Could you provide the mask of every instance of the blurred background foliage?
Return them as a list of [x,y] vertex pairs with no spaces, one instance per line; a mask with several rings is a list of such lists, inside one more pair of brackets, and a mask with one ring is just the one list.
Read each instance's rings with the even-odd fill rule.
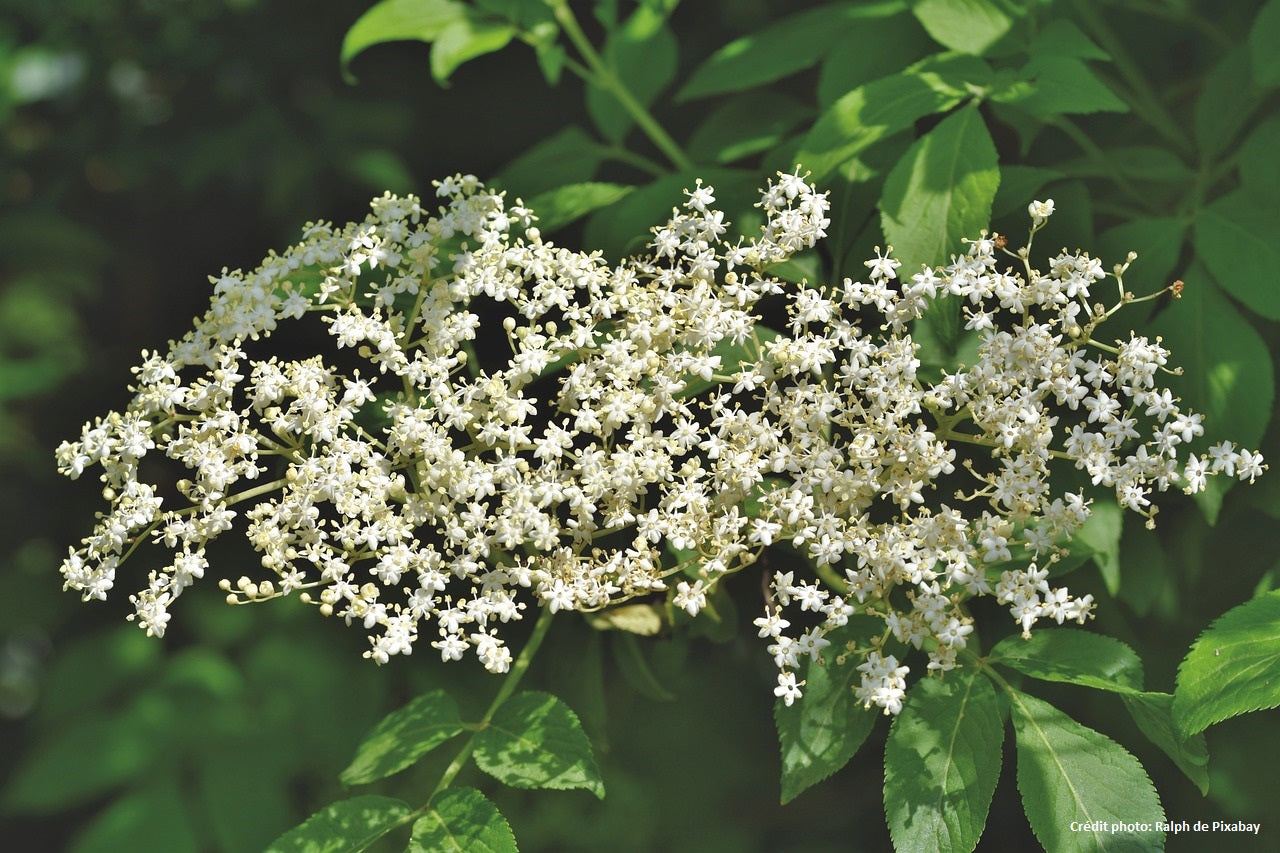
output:
[[[512,48],[457,69],[446,89],[432,81],[424,44],[381,45],[352,62],[358,84],[343,82],[337,60],[344,33],[370,4],[357,0],[305,5],[249,0],[0,0],[0,577],[0,836],[30,850],[253,851],[341,794],[336,778],[369,725],[422,690],[446,682],[481,708],[497,685],[475,669],[416,656],[379,669],[360,658],[363,640],[286,601],[255,608],[228,608],[211,584],[188,593],[163,644],[124,623],[126,595],[90,607],[61,592],[56,569],[66,546],[85,534],[97,501],[93,488],[56,477],[50,452],[89,416],[121,405],[136,352],[182,334],[207,300],[207,276],[224,267],[252,267],[268,249],[289,244],[306,220],[360,218],[372,194],[429,190],[429,180],[459,171],[498,176],[527,198],[573,180],[635,180],[636,167],[609,155],[628,130],[576,80],[547,87],[529,50]],[[601,803],[584,792],[495,793],[525,850],[880,850],[889,847],[881,806],[881,731],[844,771],[781,809],[768,660],[749,632],[640,641],[592,633],[576,620],[559,619],[531,686],[544,685],[577,709],[598,747],[609,796]],[[1175,667],[1196,635],[1227,608],[1274,584],[1280,480],[1275,470],[1256,487],[1229,492],[1213,525],[1192,501],[1173,502],[1153,534],[1132,523],[1107,559],[1124,568],[1118,599],[1091,566],[1072,582],[1102,599],[1096,627],[1141,651],[1151,689],[1172,690]],[[1089,4],[1111,16],[1128,61],[1165,87],[1158,95],[1174,123],[1195,128],[1201,161],[1221,161],[1200,196],[1274,184],[1275,94],[1233,64],[1232,46],[1247,42],[1257,3],[1136,2],[1055,5],[1067,17]],[[1187,152],[1164,140],[1132,140],[1133,116],[1096,111],[1075,121],[1093,138],[1125,140],[1125,149],[1082,156],[1067,134],[1024,135],[1009,116],[987,116],[1002,162],[1007,168],[996,214],[1011,215],[1046,181],[1062,212],[1050,238],[1088,247],[1100,235],[1114,260],[1134,241],[1159,242],[1134,207],[1173,205]],[[745,165],[762,181],[790,138],[852,85],[893,72],[933,47],[920,27],[885,23],[873,52],[796,44],[815,53],[758,94],[664,100],[661,119],[701,166]],[[1135,751],[1155,781],[1170,819],[1267,819],[1280,777],[1280,745],[1274,711],[1233,720],[1209,730],[1212,788],[1207,799],[1131,726],[1116,698],[1051,686],[1037,692]],[[813,3],[685,2],[668,22],[680,49],[642,55],[671,64],[678,82],[730,40]],[[873,208],[890,166],[871,148],[859,162],[863,177],[841,183],[837,226],[880,224]],[[1008,762],[980,850],[1031,848]],[[640,192],[560,238],[626,250],[617,240]],[[231,577],[248,552],[222,542],[213,565]],[[399,780],[407,800],[430,787],[430,764]],[[1156,270],[1193,279],[1184,255],[1151,259]],[[649,207],[669,208],[681,183],[659,179]],[[848,234],[849,257],[865,258],[876,229]],[[1247,315],[1275,360],[1276,322]],[[744,614],[758,609],[758,591],[737,583]],[[1274,427],[1261,444],[1269,459],[1280,460]],[[1274,217],[1275,201],[1253,196],[1246,202]]]

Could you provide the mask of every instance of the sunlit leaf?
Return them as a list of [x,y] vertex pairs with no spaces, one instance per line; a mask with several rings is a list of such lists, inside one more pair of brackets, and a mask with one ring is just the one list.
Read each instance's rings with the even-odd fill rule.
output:
[[403,822],[412,810],[403,801],[383,796],[365,795],[333,803],[315,813],[303,823],[276,839],[266,853],[358,853]]
[[566,704],[549,694],[527,690],[514,696],[504,703],[488,726],[476,734],[474,756],[479,767],[505,784],[520,788],[587,789],[601,799],[604,795],[604,785],[597,768],[590,743],[576,715]]
[[515,853],[517,847],[516,840],[510,826],[494,804],[475,788],[449,788],[432,801],[430,812],[415,822],[407,853]]
[[[1019,691],[1009,692],[1017,746],[1017,780],[1027,818],[1039,842],[1049,851],[1152,850],[1163,849],[1164,833],[1154,828],[1165,816],[1154,787],[1139,761],[1113,740],[1073,720],[1049,704]],[[1110,824],[1140,825],[1135,831],[1112,828]]]
[[976,105],[970,105],[947,118],[912,145],[887,178],[881,202],[882,220],[886,241],[893,247],[895,257],[902,261],[904,276],[919,271],[922,264],[942,264],[961,247],[961,239],[974,237],[989,224],[992,204],[1000,181],[996,150]]
[[1129,646],[1116,639],[1087,631],[1067,628],[1038,628],[1027,638],[1017,635],[1007,637],[993,647],[989,655],[990,662],[1010,667],[1035,678],[1076,684],[1110,691],[1139,692],[1143,686],[1143,673],[1141,661]]
[[[788,708],[780,698],[775,704],[774,715],[782,757],[781,800],[784,804],[845,766],[868,736],[878,716],[877,711],[865,709],[853,694],[853,686],[860,683],[860,675],[856,668],[861,659],[851,655],[843,663],[830,654],[822,666],[807,658],[801,672],[804,696]],[[828,636],[833,648],[841,648],[846,640],[857,638],[864,642],[880,623],[870,618],[855,618],[844,628],[833,632]]]
[[352,762],[341,774],[342,783],[350,785],[367,783],[395,773],[409,766],[432,749],[463,731],[464,726],[455,703],[444,690],[436,689],[418,696],[380,721],[361,743]]
[[1280,706],[1280,591],[1271,591],[1234,608],[1216,620],[1195,642],[1179,667],[1173,706],[1174,719],[1183,735],[1193,734],[1223,720],[1253,711]]
[[971,669],[949,673],[945,679],[922,678],[911,688],[900,714],[895,718],[885,748],[885,810],[895,850],[973,851],[982,833],[1001,768],[1005,715],[987,678]]
[[719,94],[753,89],[817,64],[826,52],[837,46],[846,51],[853,47],[845,43],[846,33],[856,32],[862,20],[891,16],[903,10],[904,2],[852,3],[835,3],[804,11],[773,22],[761,30],[738,38],[721,48],[696,68],[677,95],[677,100],[685,100]]
[[457,0],[384,0],[367,10],[347,31],[340,52],[340,60],[344,71],[353,58],[367,48],[385,42],[404,40],[434,41],[450,25],[465,18],[467,7]]

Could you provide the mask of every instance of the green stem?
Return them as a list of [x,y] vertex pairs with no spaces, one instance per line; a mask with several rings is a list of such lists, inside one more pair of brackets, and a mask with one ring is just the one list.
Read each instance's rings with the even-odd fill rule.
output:
[[513,693],[527,671],[551,624],[554,614],[550,608],[543,607],[531,635],[507,675],[499,691],[474,731],[446,769],[424,808],[450,785],[466,763],[474,749],[476,736],[487,728],[500,708]]
[[687,171],[694,169],[694,164],[677,144],[631,92],[599,54],[584,33],[565,0],[547,0],[557,21],[578,51],[591,75],[587,80],[613,96],[655,145],[678,170]]
[[1099,13],[1090,0],[1076,0],[1075,5],[1080,17],[1092,36],[1108,54],[1116,69],[1131,90],[1125,99],[1135,111],[1180,152],[1189,156],[1195,148],[1183,133],[1182,128],[1167,109],[1128,52],[1124,43],[1111,28],[1105,15]]

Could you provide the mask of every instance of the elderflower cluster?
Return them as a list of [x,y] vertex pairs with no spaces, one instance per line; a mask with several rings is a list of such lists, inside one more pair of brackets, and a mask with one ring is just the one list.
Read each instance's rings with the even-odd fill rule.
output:
[[[505,672],[513,660],[501,632],[530,606],[591,612],[635,597],[658,597],[696,617],[721,579],[760,562],[768,548],[802,554],[812,571],[768,571],[767,600],[756,625],[779,669],[777,693],[788,705],[802,694],[801,660],[833,653],[861,656],[859,699],[896,714],[909,671],[889,647],[925,649],[930,671],[954,668],[973,626],[968,600],[993,595],[1026,632],[1039,620],[1084,622],[1094,603],[1048,583],[1049,569],[1092,511],[1082,491],[1052,489],[1050,465],[1075,466],[1133,511],[1154,518],[1153,494],[1175,487],[1194,493],[1215,473],[1251,480],[1264,469],[1260,455],[1222,443],[1203,456],[1184,452],[1204,428],[1158,380],[1170,356],[1158,340],[1095,341],[1096,327],[1129,300],[1117,267],[1117,300],[1107,308],[1095,293],[1108,276],[1098,259],[1063,250],[1043,273],[996,235],[982,235],[948,265],[903,278],[888,251],[867,262],[866,280],[827,286],[786,284],[768,270],[825,237],[827,199],[798,174],[780,175],[760,196],[765,223],[754,237],[731,237],[711,187],[698,184],[667,224],[653,229],[649,255],[611,266],[598,253],[573,252],[542,239],[531,212],[465,175],[438,182],[435,213],[413,197],[382,196],[361,224],[308,224],[300,243],[248,273],[222,271],[205,315],[165,352],[143,352],[127,408],[96,420],[56,451],[60,471],[74,478],[97,465],[110,508],[61,566],[66,588],[104,600],[124,559],[149,540],[172,555],[130,599],[146,633],[163,636],[174,601],[208,570],[208,543],[238,525],[259,554],[264,577],[220,581],[233,604],[291,595],[369,633],[368,657],[381,663],[424,642],[448,661],[473,653],[489,671]],[[981,338],[976,364],[933,377],[921,368],[912,324],[943,298],[961,300],[965,326]],[[333,339],[331,354],[291,360],[269,352],[267,341],[280,324],[310,319]],[[169,457],[189,474],[167,487],[143,479],[147,454]],[[855,615],[880,627],[862,640],[832,644]],[[1031,206],[1033,235],[1054,211],[1050,201]],[[765,314],[782,317],[780,333],[763,323]]]

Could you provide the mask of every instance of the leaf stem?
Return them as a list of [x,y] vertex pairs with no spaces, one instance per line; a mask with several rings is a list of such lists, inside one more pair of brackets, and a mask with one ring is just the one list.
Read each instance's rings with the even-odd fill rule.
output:
[[680,147],[632,93],[595,48],[582,30],[566,0],[547,0],[557,21],[581,56],[590,72],[589,81],[611,94],[655,145],[678,170],[687,171],[694,169],[694,164]]
[[1117,71],[1126,83],[1129,90],[1125,99],[1136,112],[1179,151],[1186,155],[1193,151],[1193,146],[1184,134],[1179,124],[1165,106],[1127,50],[1123,41],[1108,24],[1106,15],[1099,13],[1091,0],[1076,0],[1075,6],[1089,33],[1109,55]]
[[546,635],[555,613],[548,607],[543,607],[527,642],[508,673],[501,687],[482,718],[443,774],[428,800],[428,804],[449,787],[466,763],[474,749],[476,736],[488,726],[500,708],[511,696],[531,665],[532,660]]

